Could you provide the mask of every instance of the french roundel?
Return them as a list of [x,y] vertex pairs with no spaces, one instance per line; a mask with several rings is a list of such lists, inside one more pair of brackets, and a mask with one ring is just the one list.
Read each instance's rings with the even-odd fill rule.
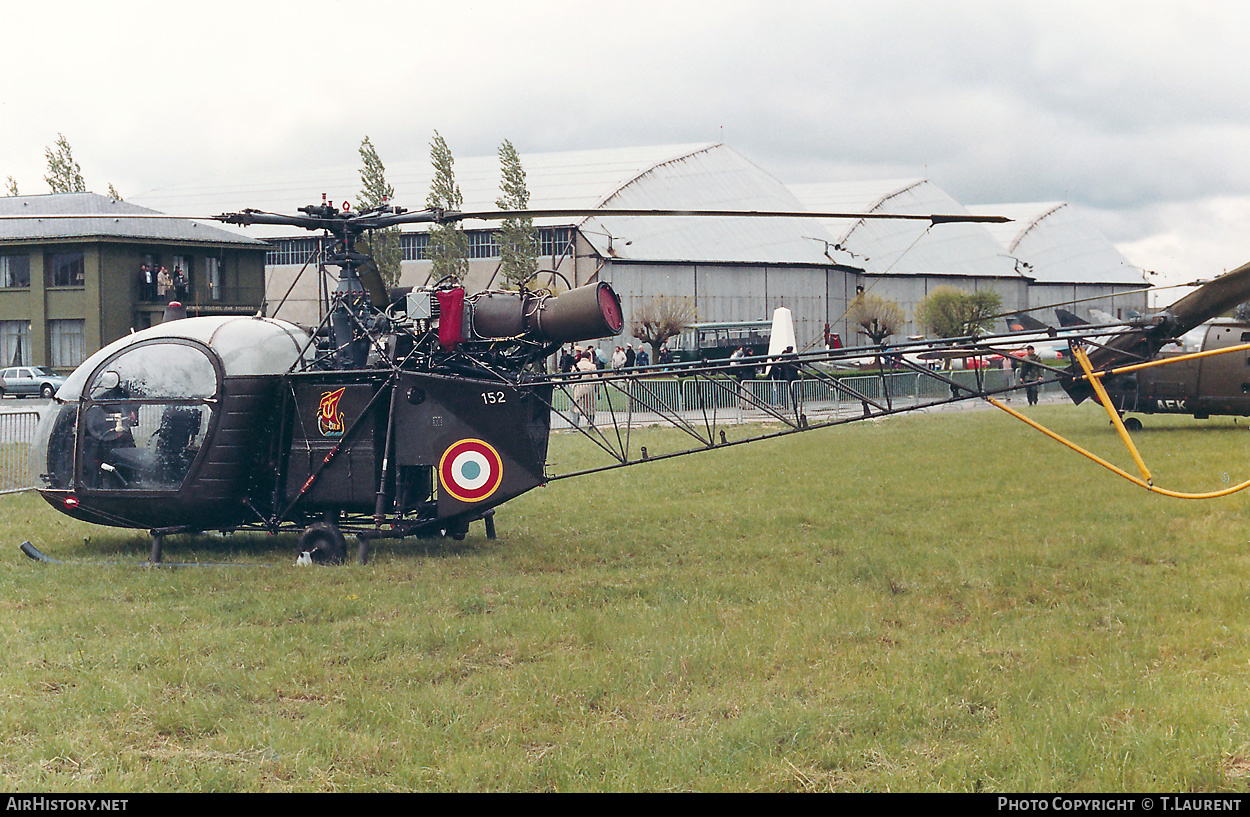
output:
[[443,453],[439,466],[439,476],[442,487],[453,497],[463,502],[479,502],[491,496],[501,484],[503,473],[502,461],[497,451],[487,443],[478,439],[464,439],[453,444]]

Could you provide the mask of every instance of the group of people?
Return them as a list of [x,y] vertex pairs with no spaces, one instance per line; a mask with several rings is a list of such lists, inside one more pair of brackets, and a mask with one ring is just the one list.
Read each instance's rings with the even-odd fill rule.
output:
[[[587,347],[576,346],[571,350],[567,347],[562,350],[559,362],[559,371],[566,373],[578,370],[578,364],[583,359],[589,360],[594,370],[604,370],[608,368],[619,370],[650,365],[650,357],[645,347],[640,346],[636,352],[630,343],[624,347],[616,346],[610,357],[605,358],[603,351],[593,346]],[[661,363],[665,362],[666,347],[660,351]]]
[[[578,346],[563,349],[560,356],[559,370],[564,373],[592,373],[609,369],[618,370],[648,366],[650,361],[649,353],[642,346],[636,352],[630,343],[624,347],[616,346],[610,358],[605,358],[602,351],[593,346],[586,347]],[[598,386],[593,378],[581,379],[573,386],[572,393],[575,411],[573,418],[574,425],[579,426],[583,416],[589,424],[593,425],[597,399]]]
[[140,266],[139,279],[142,301],[155,302],[159,300],[170,300],[185,301],[189,289],[189,276],[181,267],[176,266],[172,274],[165,266],[156,266],[145,263]]

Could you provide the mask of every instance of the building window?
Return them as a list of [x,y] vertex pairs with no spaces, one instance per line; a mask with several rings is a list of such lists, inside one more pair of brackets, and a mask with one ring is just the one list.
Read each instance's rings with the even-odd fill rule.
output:
[[68,320],[49,320],[49,331],[51,358],[50,363],[55,368],[73,368],[82,363],[85,358],[85,319],[72,319]]
[[83,252],[70,252],[49,255],[46,270],[46,283],[48,287],[83,287],[85,279],[85,258]]
[[472,230],[466,232],[468,240],[468,257],[472,259],[499,257],[499,250],[495,240],[495,232],[490,230]]
[[22,320],[16,321],[0,321],[0,365],[7,366],[21,366],[29,364],[29,322]]
[[[290,265],[302,265],[309,261],[316,248],[316,239],[290,238],[270,239],[266,262],[267,266]],[[536,249],[540,255],[549,256],[571,254],[573,231],[568,227],[536,229]],[[496,230],[470,230],[465,232],[467,241],[467,257],[473,259],[494,258],[500,255]],[[403,261],[428,261],[429,232],[424,232],[401,233],[400,240],[401,257]]]
[[400,244],[402,260],[407,261],[418,261],[427,259],[429,239],[428,233],[405,233],[400,235]]
[[543,228],[539,230],[539,255],[547,256],[572,255],[572,229],[565,227],[560,228]]
[[313,257],[317,249],[319,239],[313,238],[280,238],[269,240],[270,247],[266,255],[266,265],[272,266],[291,265],[301,265],[315,261]]
[[28,255],[0,255],[0,288],[26,288],[30,286],[30,259]]
[[223,296],[221,275],[220,258],[205,258],[206,276],[210,301],[218,301],[222,300]]

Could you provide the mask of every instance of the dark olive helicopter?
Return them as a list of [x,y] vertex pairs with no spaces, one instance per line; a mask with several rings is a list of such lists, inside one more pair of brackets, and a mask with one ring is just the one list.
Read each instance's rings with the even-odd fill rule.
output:
[[[91,523],[151,531],[153,563],[160,561],[163,539],[170,534],[211,530],[302,531],[297,549],[315,561],[338,562],[346,556],[345,532],[359,537],[359,561],[366,561],[370,540],[442,534],[461,539],[476,520],[494,537],[493,508],[537,486],[572,476],[1010,391],[1017,386],[988,387],[981,371],[953,375],[908,362],[914,355],[974,344],[1010,343],[1015,334],[891,345],[902,366],[936,387],[906,398],[835,376],[832,369],[881,359],[885,347],[789,352],[780,357],[684,363],[664,368],[680,385],[680,400],[655,385],[656,366],[619,372],[548,374],[542,363],[563,344],[616,335],[624,327],[620,300],[606,282],[570,289],[467,292],[453,279],[406,291],[386,292],[371,258],[355,249],[365,232],[403,224],[548,215],[664,215],[730,217],[924,218],[934,224],[1004,219],[973,216],[914,216],[723,211],[583,210],[467,213],[382,207],[352,212],[321,203],[288,215],[249,210],[213,217],[226,223],[284,225],[324,232],[328,264],[339,267],[338,284],[321,327],[315,331],[265,317],[201,317],[172,320],[123,338],[93,353],[65,382],[40,425],[31,455],[41,494],[58,511]],[[1153,355],[1163,344],[1224,309],[1225,289],[1246,288],[1249,266],[1232,274],[1236,286],[1213,284],[1181,313],[1168,312],[1114,335],[1104,364]],[[554,474],[547,459],[553,416],[590,439],[606,457],[606,464]],[[685,434],[686,445],[649,452],[630,438],[639,417],[673,426]],[[744,424],[731,418],[745,407],[774,423]],[[1069,376],[1064,385],[1079,403],[1082,383]],[[756,383],[756,371],[770,371],[771,382]]]
[[[1121,414],[1186,414],[1202,420],[1214,415],[1250,416],[1250,321],[1243,316],[1247,282],[1250,278],[1250,265],[1245,265],[1211,282],[1194,285],[1200,288],[1159,313],[1148,316],[1131,313],[1125,325],[1139,331],[1115,339],[1090,353],[1090,365],[1105,372],[1102,382],[1112,407]],[[1007,317],[1008,328],[1044,333],[1052,341],[1070,332],[1089,333],[1098,329],[1069,310],[1054,309],[1061,328],[1057,329],[1022,313]],[[1076,404],[1092,398],[1101,402],[1076,362],[1072,362],[1068,370],[1074,377],[1061,381]],[[1130,416],[1123,421],[1128,430],[1142,429],[1141,420]],[[1094,315],[1103,327],[1117,323],[1110,315]],[[1212,317],[1236,308],[1238,317]]]
[[[1215,415],[1250,416],[1250,325],[1250,321],[1234,317],[1210,317],[1228,312],[1246,301],[1245,281],[1250,277],[1250,265],[1245,265],[1194,291],[1160,314],[1145,317],[1132,315],[1128,324],[1142,328],[1141,333],[1112,340],[1103,348],[1090,352],[1091,365],[1109,372],[1101,381],[1113,406],[1121,415],[1128,413],[1157,414],[1186,414],[1202,420]],[[1076,404],[1094,395],[1087,381],[1067,380],[1064,386]],[[1143,428],[1140,419],[1130,416],[1123,421],[1129,431]],[[1084,326],[1066,315],[1059,316],[1068,328]],[[1078,373],[1074,362],[1071,371]]]

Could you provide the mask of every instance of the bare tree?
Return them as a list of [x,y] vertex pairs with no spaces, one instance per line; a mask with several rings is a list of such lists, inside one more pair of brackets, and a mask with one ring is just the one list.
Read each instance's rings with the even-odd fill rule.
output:
[[888,337],[898,332],[905,322],[905,312],[895,301],[867,293],[860,293],[852,303],[850,313],[853,323],[876,344],[880,344]]
[[652,362],[658,362],[660,349],[667,340],[680,334],[695,320],[696,312],[692,299],[684,296],[668,296],[662,295],[649,298],[635,314],[635,325],[632,333],[633,337],[652,347]]

